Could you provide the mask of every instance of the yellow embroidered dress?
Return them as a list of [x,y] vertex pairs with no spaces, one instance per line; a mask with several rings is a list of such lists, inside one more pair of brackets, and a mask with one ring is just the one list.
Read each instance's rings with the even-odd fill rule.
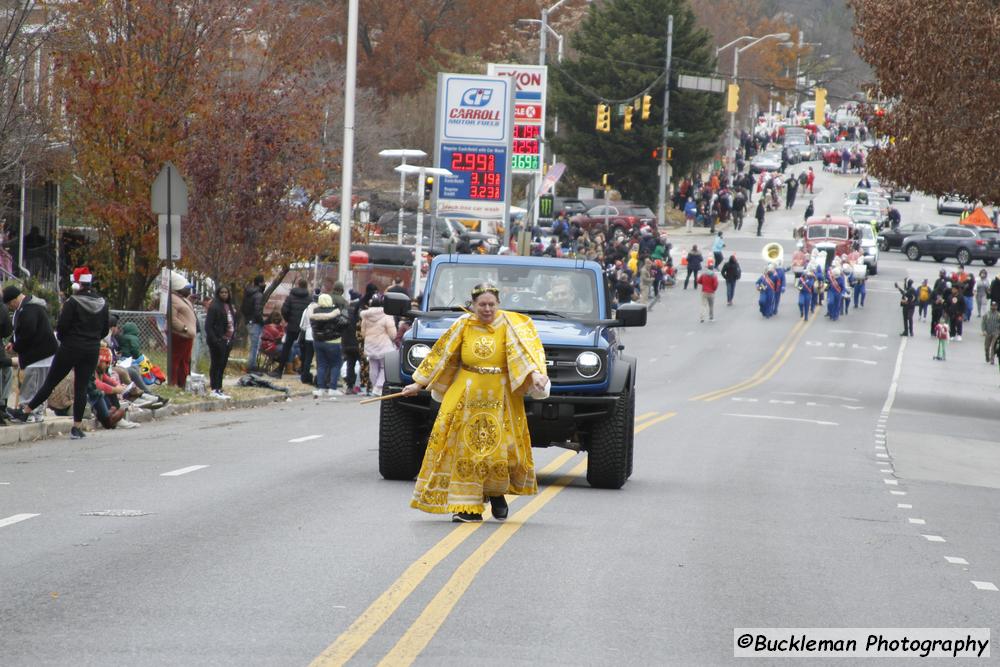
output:
[[442,403],[430,436],[411,504],[414,508],[433,513],[484,512],[484,496],[497,496],[505,494],[528,495],[538,493],[523,398],[531,384],[530,375],[534,370],[546,375],[545,355],[534,326],[529,316],[499,310],[492,324],[487,326],[473,316],[463,314],[439,340],[414,374],[414,380],[431,389],[433,397]]

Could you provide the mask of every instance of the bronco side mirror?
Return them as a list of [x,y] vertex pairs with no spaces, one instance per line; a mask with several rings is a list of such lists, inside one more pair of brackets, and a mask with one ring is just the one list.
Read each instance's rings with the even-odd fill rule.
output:
[[647,309],[645,305],[633,303],[628,303],[618,307],[616,311],[617,326],[628,327],[638,327],[645,326],[647,321]]
[[383,309],[386,314],[396,317],[402,316],[411,310],[411,301],[408,295],[395,292],[386,292],[383,296]]

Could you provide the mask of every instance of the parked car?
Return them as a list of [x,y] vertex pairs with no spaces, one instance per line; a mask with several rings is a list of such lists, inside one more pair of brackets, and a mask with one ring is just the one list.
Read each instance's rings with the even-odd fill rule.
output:
[[973,260],[980,259],[988,266],[995,265],[1000,257],[1000,237],[997,230],[950,224],[935,229],[930,232],[907,237],[902,241],[902,250],[910,260],[917,261],[926,255],[933,257],[935,261],[941,262],[950,257],[955,258],[960,264],[969,265]]
[[[468,234],[470,244],[474,250],[486,254],[495,254],[499,250],[500,240],[496,235],[469,230],[456,219],[448,217],[435,218],[432,214],[425,214],[423,219],[422,238],[421,242],[426,252],[432,256],[453,252],[462,234]],[[377,223],[381,231],[372,238],[373,243],[398,243],[398,210],[383,214]],[[405,212],[403,219],[403,245],[414,245],[416,234],[416,212]]]
[[908,223],[906,224],[901,224],[894,229],[885,228],[881,230],[878,236],[879,247],[883,251],[888,251],[892,249],[901,249],[904,238],[928,233],[933,230],[936,226],[926,223]]
[[[646,307],[630,303],[613,308],[603,269],[597,262],[549,258],[506,256],[453,255],[436,257],[431,264],[419,312],[412,312],[414,326],[404,335],[400,351],[389,352],[385,359],[385,394],[397,392],[412,381],[413,373],[438,340],[463,313],[472,286],[487,279],[499,286],[501,308],[531,315],[544,349],[552,393],[544,399],[525,398],[526,419],[533,447],[568,446],[589,452],[586,478],[592,487],[620,489],[632,473],[637,359],[625,354],[621,327],[640,327],[646,325]],[[417,395],[380,403],[378,462],[380,474],[386,479],[409,480],[418,474],[439,405],[425,389]],[[388,293],[385,302],[385,313],[398,316],[410,311],[409,297]],[[551,287],[557,283],[571,286],[572,297],[568,300],[555,298]]]
[[571,220],[577,223],[584,229],[588,230],[596,226],[603,225],[607,222],[610,229],[620,229],[628,233],[646,224],[656,228],[656,216],[648,206],[619,202],[612,202],[606,205],[602,204],[589,209],[586,213],[574,216]]
[[588,207],[579,198],[563,197],[554,197],[553,206],[553,217],[557,217],[560,213],[565,212],[568,218],[586,212]]
[[775,172],[780,170],[782,163],[780,152],[770,151],[757,154],[750,160],[749,173]]
[[909,202],[911,199],[913,188],[909,186],[900,186],[890,183],[886,183],[884,187],[888,192],[888,197],[890,202],[899,200]]
[[946,195],[937,199],[937,210],[938,214],[948,214],[959,215],[965,210],[971,206],[970,202],[963,197],[956,195]]

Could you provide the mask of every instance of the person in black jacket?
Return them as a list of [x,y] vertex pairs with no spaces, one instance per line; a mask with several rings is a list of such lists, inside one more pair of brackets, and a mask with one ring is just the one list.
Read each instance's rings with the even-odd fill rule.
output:
[[721,270],[721,274],[726,283],[727,306],[731,306],[733,302],[735,287],[741,276],[741,268],[734,253],[722,266]]
[[256,363],[259,350],[260,335],[264,325],[264,317],[263,313],[264,299],[263,293],[265,281],[264,276],[258,275],[244,293],[242,315],[245,319],[248,333],[249,351],[248,356],[247,371],[257,371]]
[[[7,424],[7,404],[13,381],[12,361],[4,348],[0,347],[0,427]],[[0,303],[0,341],[9,337],[13,333],[13,329],[9,311],[6,305]]]
[[43,385],[27,405],[27,412],[23,408],[11,412],[12,416],[20,421],[27,421],[27,413],[38,407],[46,400],[58,384],[72,370],[74,374],[73,424],[71,430],[71,439],[83,439],[82,421],[87,402],[87,386],[93,379],[97,365],[101,341],[109,332],[109,310],[106,300],[91,288],[92,276],[88,268],[82,267],[74,271],[74,281],[81,285],[79,292],[69,297],[64,304],[55,329],[59,337],[59,345]]
[[19,394],[22,403],[30,401],[42,385],[58,346],[49,318],[46,302],[42,299],[23,294],[18,287],[11,285],[3,289],[2,300],[12,314],[13,332],[11,342],[7,344],[6,351],[16,353],[18,358],[19,366],[23,373]]
[[894,283],[894,287],[900,292],[901,296],[900,304],[902,309],[903,325],[903,331],[899,334],[902,336],[913,336],[913,317],[917,302],[917,297],[912,278],[905,281],[905,287],[901,288],[898,283]]
[[274,378],[281,378],[287,364],[291,358],[292,347],[298,338],[301,330],[300,326],[303,313],[312,301],[308,288],[308,283],[303,277],[297,281],[296,287],[291,290],[289,295],[285,300],[281,308],[281,314],[286,323],[285,336],[277,371],[271,374]]
[[756,236],[760,237],[765,218],[765,208],[764,201],[765,197],[762,194],[755,212],[755,217],[757,221],[757,229]]
[[215,296],[208,309],[205,321],[205,333],[210,355],[210,397],[227,400],[231,397],[222,392],[223,377],[235,335],[237,316],[235,309],[232,304],[230,291],[226,286],[217,288]]

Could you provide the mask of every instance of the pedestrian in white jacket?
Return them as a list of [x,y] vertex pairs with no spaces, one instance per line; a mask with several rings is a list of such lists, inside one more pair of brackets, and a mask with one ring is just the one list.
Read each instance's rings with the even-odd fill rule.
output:
[[384,313],[381,296],[376,296],[372,299],[369,308],[361,312],[361,330],[364,341],[364,352],[369,361],[373,395],[381,396],[385,377],[385,369],[384,360],[386,355],[395,349],[396,325],[393,317]]

